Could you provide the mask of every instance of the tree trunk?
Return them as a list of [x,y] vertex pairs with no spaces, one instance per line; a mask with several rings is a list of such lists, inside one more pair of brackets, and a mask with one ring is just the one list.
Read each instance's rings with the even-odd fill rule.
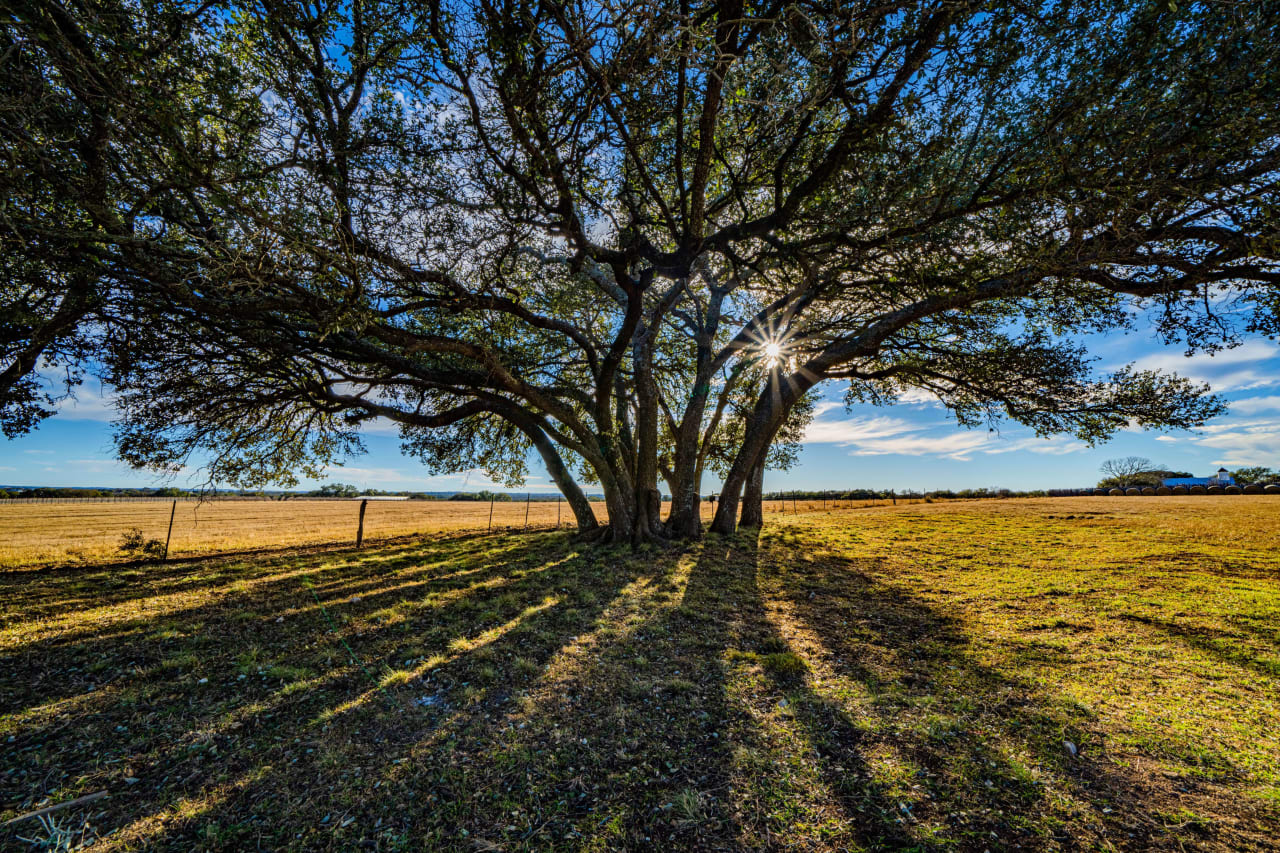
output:
[[673,479],[672,504],[666,524],[667,534],[673,538],[688,539],[698,539],[702,533],[702,526],[700,516],[700,479],[697,468],[696,446],[688,452],[678,453],[677,466]]
[[599,525],[589,501],[570,473],[556,445],[534,419],[520,410],[509,408],[500,413],[528,436],[539,453],[551,478],[566,500],[574,514],[580,533],[597,529]]
[[757,402],[747,426],[745,437],[727,477],[712,525],[711,530],[722,535],[730,535],[735,531],[741,496],[758,458],[763,459],[778,430],[792,407],[817,381],[817,373],[803,368],[783,378],[776,373],[772,374]]
[[635,438],[636,446],[634,492],[634,524],[631,538],[634,545],[665,538],[666,532],[661,517],[661,494],[657,487],[658,479],[658,427],[659,411],[657,387],[652,372],[653,328],[643,328],[637,334],[637,341],[633,348],[633,364],[635,380]]
[[700,499],[702,448],[702,425],[710,384],[700,376],[675,435],[675,453],[672,494],[672,506],[666,524],[667,534],[673,538],[696,539],[702,536],[702,526],[700,514]]
[[767,453],[761,455],[760,459],[752,469],[744,487],[742,501],[741,515],[739,521],[739,526],[746,528],[760,528],[763,524],[762,496],[763,492],[764,460]]
[[727,393],[734,383],[732,379],[724,390],[705,438],[702,432],[703,420],[711,390],[711,379],[715,371],[712,349],[720,323],[721,307],[728,290],[713,285],[702,329],[698,334],[693,387],[683,415],[675,431],[675,453],[672,490],[672,507],[666,522],[667,534],[673,538],[686,539],[699,539],[703,532],[700,504],[705,442],[709,441],[727,400]]
[[554,445],[540,429],[534,433],[528,433],[541,456],[551,478],[565,498],[575,517],[579,532],[585,532],[597,529],[599,525],[588,499],[571,475]]
[[597,470],[605,500],[608,517],[607,527],[603,529],[603,539],[608,542],[632,542],[636,524],[634,491],[616,477],[612,470]]

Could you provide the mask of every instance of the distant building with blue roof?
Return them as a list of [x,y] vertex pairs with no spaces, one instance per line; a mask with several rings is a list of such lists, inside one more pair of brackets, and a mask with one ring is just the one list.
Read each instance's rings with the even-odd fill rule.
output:
[[1183,486],[1189,487],[1197,485],[1204,486],[1222,486],[1233,485],[1235,481],[1226,468],[1220,468],[1213,476],[1204,478],[1188,477],[1177,477],[1165,478],[1161,484],[1166,487]]

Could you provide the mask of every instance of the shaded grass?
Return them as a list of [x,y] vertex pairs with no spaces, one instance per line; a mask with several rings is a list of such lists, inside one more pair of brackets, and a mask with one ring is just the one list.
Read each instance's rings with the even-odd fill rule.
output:
[[[1280,565],[1259,537],[1280,532],[1280,519],[1250,507],[1245,537],[1189,509],[1183,518],[1085,500],[913,506],[806,516],[772,523],[760,537],[714,538],[681,552],[584,549],[564,534],[468,536],[366,550],[198,561],[140,569],[0,574],[0,819],[104,788],[111,797],[64,819],[88,823],[101,849],[482,849],[1181,850],[1272,849],[1280,826],[1277,657]],[[10,829],[0,845],[21,846]]]

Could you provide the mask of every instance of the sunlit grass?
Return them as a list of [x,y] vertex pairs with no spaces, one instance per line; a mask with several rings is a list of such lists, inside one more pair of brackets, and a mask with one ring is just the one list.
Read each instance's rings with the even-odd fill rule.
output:
[[161,566],[18,572],[0,576],[0,740],[6,789],[0,819],[103,789],[111,807],[93,820],[98,849],[778,849],[1266,849],[1280,831],[1280,553],[1280,500],[1229,501],[1088,499],[921,504],[771,518],[764,532],[667,552],[585,548],[565,534],[463,536],[370,549],[198,560]]

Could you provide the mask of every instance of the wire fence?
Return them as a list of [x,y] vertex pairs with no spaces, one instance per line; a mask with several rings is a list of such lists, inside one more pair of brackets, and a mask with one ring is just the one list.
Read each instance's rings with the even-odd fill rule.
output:
[[[564,500],[539,500],[527,495],[523,501],[426,501],[362,499],[301,499],[282,501],[223,499],[201,501],[182,498],[117,500],[9,500],[0,505],[0,568],[55,562],[86,562],[128,558],[130,542],[134,552],[173,557],[241,550],[364,543],[407,535],[470,531],[551,530],[576,526],[574,516]],[[603,503],[594,506],[598,517],[606,516]]]

